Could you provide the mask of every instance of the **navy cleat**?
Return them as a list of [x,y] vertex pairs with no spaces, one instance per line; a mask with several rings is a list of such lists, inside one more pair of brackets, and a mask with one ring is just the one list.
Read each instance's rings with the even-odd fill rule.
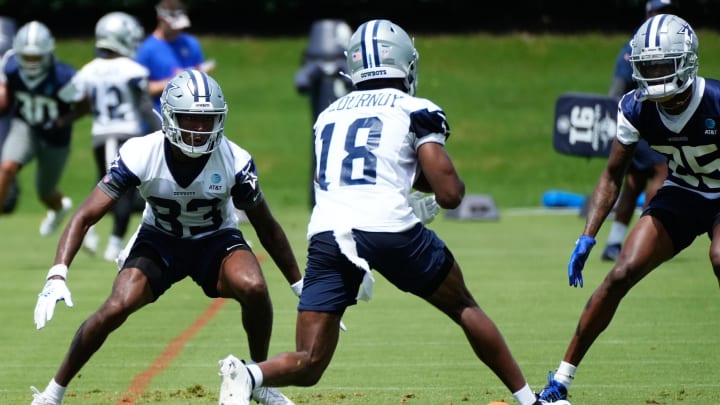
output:
[[601,257],[603,261],[616,261],[620,255],[621,249],[621,244],[608,244],[603,252]]
[[548,376],[548,383],[542,391],[538,395],[539,404],[567,405],[571,405],[567,398],[567,390],[564,385],[554,380],[552,371]]

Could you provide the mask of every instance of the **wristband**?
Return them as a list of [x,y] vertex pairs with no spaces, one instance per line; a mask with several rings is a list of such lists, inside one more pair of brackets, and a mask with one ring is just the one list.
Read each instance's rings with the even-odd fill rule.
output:
[[63,279],[67,280],[68,267],[64,264],[56,264],[51,267],[48,272],[46,279],[50,279],[53,276],[59,276],[63,277]]
[[301,295],[303,287],[303,278],[300,279],[300,280],[294,283],[290,286],[295,295],[299,297]]

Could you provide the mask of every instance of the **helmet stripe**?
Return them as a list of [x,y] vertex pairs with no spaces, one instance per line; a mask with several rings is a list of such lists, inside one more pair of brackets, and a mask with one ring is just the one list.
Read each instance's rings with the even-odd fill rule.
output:
[[379,55],[377,43],[377,33],[379,29],[379,25],[377,20],[373,20],[364,25],[363,26],[361,35],[362,39],[361,44],[362,53],[364,68],[369,68],[376,67],[380,65]]
[[39,32],[39,25],[35,22],[31,22],[28,27],[27,42],[28,43],[25,45],[34,44],[39,41],[38,40]]
[[194,101],[197,102],[201,98],[205,98],[205,101],[209,101],[210,94],[209,93],[209,84],[206,76],[201,74],[202,73],[198,71],[193,69],[188,69],[187,71],[191,79],[193,86],[196,90],[194,93]]
[[[660,39],[661,31],[661,27],[663,26],[665,19],[669,16],[664,14],[653,18],[649,25],[648,23],[647,29],[645,47],[659,47],[661,44],[661,37]],[[655,40],[651,43],[651,38]]]

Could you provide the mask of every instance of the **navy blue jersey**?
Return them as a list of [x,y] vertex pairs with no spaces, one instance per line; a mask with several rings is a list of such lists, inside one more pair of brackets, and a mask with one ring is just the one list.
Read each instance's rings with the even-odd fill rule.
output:
[[632,49],[628,40],[620,50],[616,58],[613,76],[623,80],[625,84],[625,88],[623,93],[633,90],[636,86],[633,78],[632,77],[633,72],[631,63],[629,62],[629,58],[632,52]]
[[12,107],[14,116],[26,121],[33,130],[34,134],[46,140],[48,144],[59,146],[69,145],[72,125],[68,125],[59,129],[44,130],[41,126],[68,112],[72,104],[61,99],[59,92],[71,79],[76,71],[71,65],[58,61],[54,61],[46,77],[31,89],[21,77],[16,55],[9,55],[4,70],[9,98],[14,101]]
[[682,113],[676,116],[670,116],[660,110],[657,104],[651,101],[638,102],[631,93],[626,94],[619,104],[617,137],[621,143],[628,144],[638,142],[640,137],[646,140],[652,148],[668,158],[669,174],[666,182],[704,195],[709,198],[720,198],[720,136],[717,125],[720,120],[720,81],[698,77],[694,83],[689,107]]

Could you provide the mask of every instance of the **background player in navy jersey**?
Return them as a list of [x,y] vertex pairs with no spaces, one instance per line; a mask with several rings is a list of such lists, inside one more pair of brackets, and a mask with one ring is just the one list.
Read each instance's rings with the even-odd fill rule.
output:
[[75,73],[74,67],[56,59],[54,52],[54,39],[49,29],[42,22],[32,21],[22,26],[17,32],[13,40],[13,48],[5,54],[0,79],[0,113],[11,113],[12,117],[8,134],[3,147],[0,162],[0,201],[4,201],[12,183],[19,171],[33,159],[38,159],[35,184],[39,200],[49,209],[40,226],[40,234],[47,237],[55,231],[72,206],[72,201],[58,190],[58,186],[70,153],[70,143],[73,121],[88,111],[87,103],[75,104],[65,92],[66,85]]
[[720,155],[717,124],[720,120],[720,81],[698,76],[698,38],[689,24],[676,15],[660,14],[649,19],[634,33],[630,58],[634,78],[638,84],[636,92],[626,94],[620,101],[616,136],[608,162],[599,179],[593,194],[584,230],[577,241],[568,266],[569,284],[573,286],[583,286],[582,269],[595,241],[595,237],[617,198],[624,174],[633,157],[638,140],[644,139],[656,150],[668,158],[669,175],[629,234],[616,263],[593,293],[583,310],[578,324],[561,363],[539,397],[549,403],[567,403],[567,394],[577,367],[601,332],[607,328],[622,299],[631,288],[661,264],[673,258],[701,235],[706,234],[711,239],[709,257],[716,276],[720,279],[720,224],[717,219],[720,212]]
[[[636,146],[634,157],[626,173],[623,187],[614,209],[614,217],[608,237],[606,246],[601,255],[602,259],[608,261],[613,261],[617,259],[630,222],[635,211],[639,197],[645,192],[644,208],[662,185],[668,171],[666,158],[650,148],[646,141],[641,139]],[[629,59],[632,50],[629,41],[622,47],[617,57],[613,77],[608,95],[619,98],[626,93],[635,89],[636,85],[632,76],[632,69]],[[651,0],[646,2],[645,13],[646,19],[659,14],[672,13],[675,9],[674,5],[671,0]]]
[[[320,114],[315,124],[315,203],[308,228],[308,259],[298,311],[295,352],[282,353],[265,362],[243,366],[240,360],[231,355],[221,362],[220,403],[247,404],[253,386],[315,385],[330,363],[338,343],[340,319],[347,308],[361,299],[370,300],[375,269],[399,289],[417,296],[443,312],[462,329],[477,357],[495,373],[521,405],[536,404],[536,396],[529,386],[497,327],[478,305],[464,282],[460,267],[445,244],[434,232],[423,225],[431,220],[441,207],[452,208],[459,206],[466,189],[444,147],[450,132],[444,112],[430,100],[414,97],[418,76],[418,54],[410,37],[401,27],[387,20],[371,20],[361,25],[350,39],[347,56],[351,78],[357,89],[335,101]],[[413,188],[434,194],[422,197],[410,192]]]
[[[199,285],[206,296],[232,298],[242,306],[242,324],[246,332],[251,360],[259,361],[267,359],[273,320],[273,311],[267,286],[258,261],[238,228],[237,208],[244,210],[260,241],[290,284],[301,282],[301,274],[285,233],[272,214],[261,190],[254,161],[249,153],[223,136],[227,107],[221,89],[214,79],[197,70],[185,70],[172,79],[162,95],[162,130],[126,141],[105,176],[71,218],[59,242],[54,262],[35,308],[36,327],[40,329],[52,318],[56,303],[61,300],[72,306],[71,295],[66,284],[68,269],[88,229],[110,210],[119,197],[136,186],[148,205],[143,215],[142,225],[105,303],[80,326],[58,371],[43,392],[35,391],[33,404],[60,404],[68,384],[112,332],[134,312],[160,298],[175,283],[189,276]],[[255,399],[264,404],[292,404],[278,390],[264,387],[252,392]]]
[[[91,100],[93,121],[91,131],[92,148],[98,174],[97,181],[104,176],[109,164],[114,158],[119,147],[129,138],[146,134],[145,123],[151,125],[149,133],[160,129],[159,119],[153,112],[153,103],[148,91],[148,69],[132,59],[144,34],[142,27],[134,17],[123,12],[111,12],[100,18],[96,24],[95,33],[96,57],[80,68],[70,83],[79,99],[86,97]],[[136,189],[131,189],[120,197],[113,207],[113,227],[104,255],[105,260],[114,261],[123,247],[125,237],[132,212],[142,211],[144,204]],[[98,249],[99,237],[91,228],[86,235],[83,246],[93,253]]]

